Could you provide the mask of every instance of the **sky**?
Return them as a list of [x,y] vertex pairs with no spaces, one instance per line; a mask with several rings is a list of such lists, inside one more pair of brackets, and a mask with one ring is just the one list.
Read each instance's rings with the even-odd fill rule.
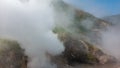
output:
[[97,17],[102,17],[114,15],[120,14],[120,0],[64,0],[67,2],[71,4],[77,8],[81,9],[92,14]]

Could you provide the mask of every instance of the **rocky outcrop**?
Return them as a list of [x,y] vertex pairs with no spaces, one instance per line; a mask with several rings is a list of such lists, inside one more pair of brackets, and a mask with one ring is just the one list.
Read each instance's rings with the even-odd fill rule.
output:
[[24,53],[24,51],[20,46],[18,42],[4,39],[0,39],[0,68],[27,68],[27,57]]
[[62,55],[64,58],[65,61],[66,59],[67,64],[71,64],[69,65],[76,63],[77,63],[84,64],[82,63],[87,64],[104,64],[116,62],[116,59],[113,57],[106,54],[98,47],[87,42],[83,40],[81,40],[74,38],[67,34],[63,34],[65,35],[58,35],[59,39],[64,43],[65,49],[65,50]]

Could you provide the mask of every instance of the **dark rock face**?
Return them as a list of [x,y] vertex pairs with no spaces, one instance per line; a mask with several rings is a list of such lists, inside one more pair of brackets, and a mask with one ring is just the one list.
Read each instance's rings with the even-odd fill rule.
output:
[[82,63],[87,62],[86,56],[87,58],[88,47],[87,47],[80,42],[80,41],[72,39],[67,40],[65,43],[64,41],[65,48],[64,55],[67,59],[69,62],[69,63],[78,62],[84,62]]
[[[56,64],[57,64],[58,67],[56,68],[98,68],[97,66],[93,66],[96,65],[100,66],[101,65],[101,67],[99,67],[100,68],[102,67],[103,68],[104,68],[104,65],[105,65],[109,64],[107,65],[114,63],[114,64],[116,63],[116,59],[113,57],[104,53],[100,48],[89,43],[83,40],[79,40],[70,36],[71,35],[65,34],[67,35],[63,34],[65,35],[58,35],[59,39],[63,42],[65,47],[65,51],[61,54],[56,56],[52,56],[51,61]],[[81,67],[82,63],[84,66]],[[105,67],[106,68],[107,66]]]
[[24,51],[19,45],[16,41],[7,40],[1,39],[0,40],[0,68],[27,68],[27,58],[24,53]]
[[58,37],[62,40],[60,41],[63,41],[65,47],[65,51],[63,53],[64,58],[65,57],[68,62],[68,65],[70,62],[70,64],[74,63],[72,64],[76,63],[80,63],[84,64],[82,63],[87,64],[104,64],[114,62],[115,58],[112,57],[106,54],[99,48],[98,47],[91,44],[83,40],[76,39],[71,37],[72,36],[66,35],[66,37],[64,36],[65,37],[60,36]]

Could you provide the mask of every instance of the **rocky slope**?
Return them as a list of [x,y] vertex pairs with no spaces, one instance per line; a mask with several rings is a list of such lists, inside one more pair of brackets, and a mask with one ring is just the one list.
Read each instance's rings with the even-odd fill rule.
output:
[[4,39],[0,39],[0,68],[27,68],[27,58],[24,53],[24,51],[19,45],[16,41],[8,40]]
[[84,39],[88,41],[94,43],[98,41],[95,41],[99,39],[97,38],[95,38],[99,36],[98,33],[102,30],[104,30],[107,26],[111,25],[111,24],[104,20],[97,18],[94,16],[88,13],[73,7],[74,6],[69,6],[71,5],[67,4],[60,0],[57,1],[59,2],[55,3],[55,8],[56,12],[55,17],[56,26],[55,30],[59,31],[63,31],[63,30],[67,32],[72,34],[73,35],[78,37],[76,38]]
[[[100,31],[105,30],[108,26],[112,25],[112,24],[104,20],[97,18],[94,16],[88,13],[78,9],[74,8],[74,7],[59,0],[60,1],[58,1],[54,3],[56,12],[55,18],[56,26],[53,30],[53,32],[58,34],[58,38],[62,41],[65,47],[65,50],[62,55],[58,56],[57,56],[57,61],[54,62],[58,63],[61,63],[69,65],[73,65],[77,63],[78,64],[103,64],[112,63],[116,61],[117,60],[113,57],[103,52],[100,46],[97,45],[99,45],[100,37]],[[59,57],[60,60],[58,60],[58,57]],[[59,65],[61,64],[57,64]],[[63,58],[60,58],[61,57]]]
[[[108,26],[113,25],[108,22],[101,19],[97,18],[94,16],[88,13],[73,7],[68,4],[67,4],[60,0],[56,1],[55,3],[54,1],[54,6],[53,6],[56,11],[55,14],[55,20],[56,24],[54,29],[53,27],[53,32],[57,34],[58,34],[58,39],[64,44],[65,50],[62,54],[55,56],[49,55],[51,58],[51,62],[54,62],[58,67],[56,68],[80,68],[80,65],[82,67],[81,63],[82,65],[83,63],[83,68],[97,68],[99,67],[93,65],[100,65],[104,64],[115,63],[116,61],[117,60],[113,57],[109,55],[102,51],[102,49],[99,45],[100,37],[100,31],[105,30]],[[20,47],[18,42],[4,39],[0,39],[0,68],[27,68],[27,61],[28,61],[26,56],[24,53],[24,49],[23,49]],[[84,66],[87,64],[87,66],[85,67]],[[104,68],[103,66],[102,68]],[[106,66],[105,68],[107,68]]]

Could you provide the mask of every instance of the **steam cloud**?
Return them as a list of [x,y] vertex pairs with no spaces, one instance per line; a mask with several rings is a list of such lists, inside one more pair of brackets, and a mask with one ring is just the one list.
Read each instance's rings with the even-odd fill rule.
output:
[[102,37],[101,35],[102,39],[102,43],[103,47],[106,51],[106,52],[120,60],[120,52],[119,54],[120,48],[120,32],[119,28],[120,30],[120,25],[115,26],[117,25],[110,27],[109,27],[107,31],[102,32]]
[[31,60],[28,64],[28,68],[54,68],[55,66],[56,65],[52,65],[49,60],[46,56],[45,53],[48,52],[53,55],[56,55],[60,53],[64,50],[64,48],[61,42],[57,39],[57,35],[55,35],[52,31],[52,30],[54,26],[54,11],[50,5],[52,1],[53,0],[0,0],[0,35],[1,37],[10,38],[17,40],[21,43],[21,47],[25,49],[27,54]]

